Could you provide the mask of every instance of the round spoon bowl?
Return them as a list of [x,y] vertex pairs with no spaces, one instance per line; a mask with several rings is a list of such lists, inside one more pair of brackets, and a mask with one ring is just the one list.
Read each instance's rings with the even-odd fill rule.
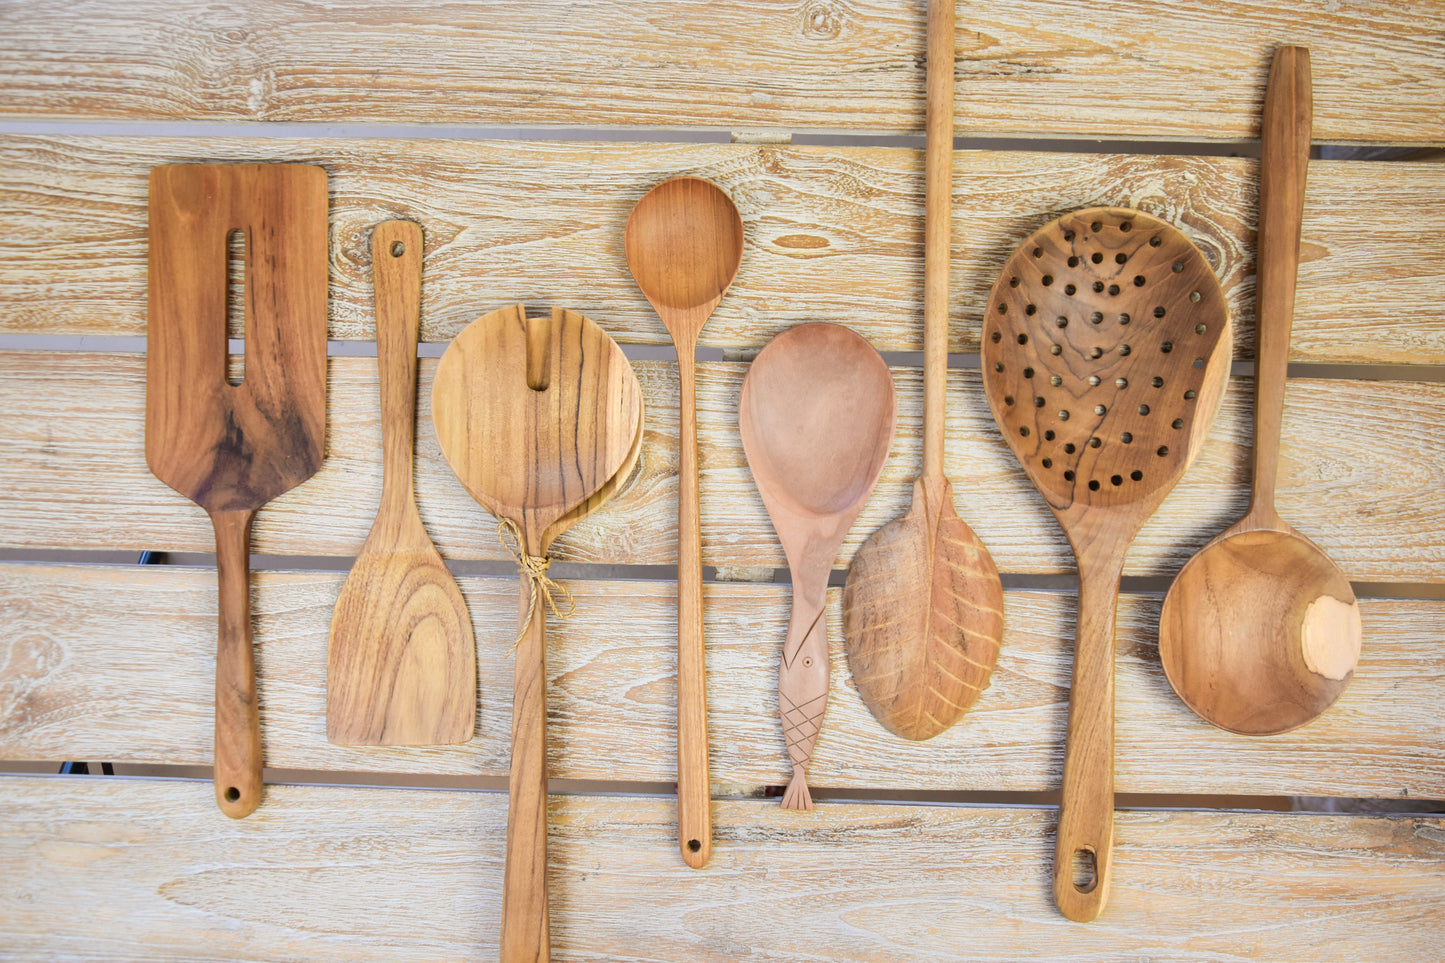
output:
[[730,197],[718,187],[700,178],[684,177],[664,181],[639,200],[626,223],[625,243],[628,265],[638,285],[670,330],[680,321],[694,337],[735,276],[741,260],[743,237],[741,218]]
[[1349,683],[1360,652],[1362,631],[1357,601],[1347,578],[1313,542],[1285,525],[1282,530],[1260,529],[1226,533],[1197,554],[1181,571],[1166,597],[1160,624],[1160,658],[1172,688],[1195,713],[1220,728],[1245,735],[1270,735],[1290,731],[1314,719],[1336,701]]
[[774,500],[801,514],[832,515],[845,511],[864,498],[871,489],[891,446],[895,417],[892,380],[885,361],[867,341],[845,327],[818,323],[795,326],[774,338],[751,364],[740,404],[740,425],[751,468],[759,484]]

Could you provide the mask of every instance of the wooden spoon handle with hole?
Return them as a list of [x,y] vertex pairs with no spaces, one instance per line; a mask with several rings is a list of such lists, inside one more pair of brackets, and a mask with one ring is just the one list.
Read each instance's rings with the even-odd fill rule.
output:
[[215,709],[214,787],[219,808],[232,819],[248,816],[259,804],[262,791],[262,752],[249,599],[249,541],[255,510],[215,511],[210,516],[216,536],[219,608]]
[[550,959],[547,878],[547,781],[546,762],[545,605],[541,599],[531,605],[532,584],[525,578],[521,579],[520,624],[533,609],[525,632],[514,652],[514,690],[512,714],[512,755],[508,782],[509,798],[500,957],[502,963],[537,963]]
[[706,712],[706,672],[702,601],[702,572],[694,358],[695,344],[677,344],[680,384],[678,502],[678,820],[680,853],[687,865],[700,869],[710,858],[712,839],[708,739]]
[[1118,586],[1127,546],[1096,542],[1103,550],[1082,549],[1078,561],[1080,584],[1060,817],[1053,874],[1056,903],[1067,918],[1080,922],[1094,920],[1102,911],[1108,896],[1112,858],[1114,750],[1114,632]]
[[413,491],[413,458],[415,429],[417,350],[419,330],[423,237],[421,227],[412,221],[394,220],[377,225],[372,234],[372,258],[377,320],[376,332],[380,383],[384,464],[383,511],[393,514],[416,512]]
[[1300,251],[1301,228],[1311,135],[1312,96],[1310,59],[1307,47],[1283,47],[1276,53],[1270,76],[1263,116],[1260,174],[1257,286],[1257,347],[1255,429],[1252,502],[1247,525],[1277,529],[1283,524],[1273,509],[1290,339]]

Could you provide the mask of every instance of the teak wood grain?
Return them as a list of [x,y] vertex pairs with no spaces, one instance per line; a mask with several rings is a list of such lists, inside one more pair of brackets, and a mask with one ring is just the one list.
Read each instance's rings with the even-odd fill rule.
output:
[[552,540],[597,504],[592,500],[631,464],[642,417],[642,395],[630,365],[617,344],[596,323],[574,312],[553,308],[551,316],[528,319],[521,305],[486,314],[463,331],[441,360],[432,394],[433,417],[442,451],[468,493],[511,529],[522,572],[520,602],[521,633],[513,644],[515,665],[501,956],[503,963],[543,963],[550,958],[547,878],[546,617],[552,602],[545,560]]
[[817,323],[791,328],[768,343],[749,367],[739,399],[739,431],[750,469],[788,561],[792,590],[791,616],[779,663],[778,707],[792,772],[780,803],[785,809],[812,810],[806,774],[828,704],[830,657],[825,613],[828,582],[837,553],[862,505],[871,493],[891,448],[897,416],[895,391],[886,362],[862,337],[839,325]]
[[1285,523],[1274,508],[1288,354],[1311,134],[1310,53],[1304,48],[1284,47],[1276,54],[1264,110],[1260,198],[1258,317],[1253,485],[1249,512],[1186,563],[1169,590],[1161,617],[1160,654],[1174,691],[1204,719],[1235,732],[1269,736],[1306,724],[1328,708],[1349,684],[1362,642],[1358,603],[1348,579],[1314,543]]
[[370,238],[375,279],[383,459],[383,492],[376,518],[338,598],[328,641],[327,730],[329,740],[348,745],[428,745],[464,743],[472,737],[475,722],[476,652],[471,620],[456,583],[428,536],[415,502],[413,479],[417,384],[417,340],[423,255],[423,230],[414,222],[390,221],[377,225]]
[[[0,605],[10,630],[0,641],[0,759],[91,758],[127,763],[206,764],[211,756],[215,576],[210,569],[174,566],[30,565],[0,566]],[[1371,639],[1356,678],[1333,710],[1299,731],[1265,739],[1238,736],[1204,724],[1171,694],[1155,651],[1159,596],[1125,592],[1117,607],[1117,790],[1130,793],[1341,796],[1445,799],[1445,667],[1436,656],[1445,600],[1364,598],[1361,615]],[[828,592],[829,712],[808,776],[813,789],[1042,792],[1060,785],[1070,680],[1068,638],[1076,615],[1073,592],[1009,591],[1006,641],[994,682],[963,722],[924,744],[900,739],[880,728],[850,684],[841,644],[841,589]],[[269,766],[297,770],[507,777],[512,661],[506,653],[517,632],[515,578],[458,578],[477,630],[480,685],[477,736],[463,747],[339,747],[325,738],[326,643],[340,572],[263,571],[256,573],[257,668]],[[666,581],[564,580],[577,599],[577,613],[556,628],[547,664],[548,768],[554,778],[671,784],[675,779],[675,587]],[[707,629],[717,641],[709,663],[710,729],[729,735],[711,746],[717,793],[749,796],[786,782],[791,771],[775,713],[760,711],[778,682],[779,647],[759,641],[783,638],[789,622],[790,588],[774,583],[718,583],[707,586]]]
[[[755,348],[791,325],[824,319],[846,324],[883,351],[922,351],[922,325],[917,323],[922,281],[923,158],[912,149],[450,140],[64,137],[10,134],[0,144],[0,218],[24,238],[45,236],[46,245],[0,261],[0,329],[8,333],[143,335],[145,257],[134,241],[145,233],[145,175],[153,165],[191,159],[325,161],[333,191],[331,338],[374,338],[370,259],[361,240],[380,219],[407,217],[425,223],[433,253],[423,304],[422,341],[448,342],[477,315],[479,293],[511,294],[589,306],[623,342],[667,344],[669,336],[628,274],[622,235],[630,199],[678,170],[707,178],[730,192],[747,219],[751,250],[758,252],[703,330],[701,346]],[[950,282],[950,353],[977,351],[981,304],[1017,240],[1065,210],[1104,205],[1133,207],[1182,225],[1214,261],[1239,327],[1235,360],[1252,360],[1256,161],[1237,158],[958,150],[953,154],[955,231]],[[1445,364],[1445,319],[1437,309],[1445,250],[1419,242],[1421,224],[1445,220],[1445,164],[1324,161],[1312,165],[1291,361]],[[487,177],[455,177],[458,170],[486,170]]]
[[878,530],[860,548],[851,563],[845,590],[845,640],[855,684],[879,722],[893,733],[912,739],[929,739],[958,721],[985,688],[998,655],[1003,629],[1003,595],[1000,579],[987,548],[957,513],[950,479],[943,473],[949,316],[948,305],[952,201],[954,0],[932,0],[929,5],[929,50],[924,243],[924,360],[922,473],[916,478],[909,513]]
[[[135,354],[0,352],[0,409],[13,414],[0,438],[0,504],[5,511],[0,547],[212,552],[214,536],[204,513],[189,508],[149,474],[143,456],[144,360]],[[1440,582],[1445,579],[1445,504],[1434,495],[1445,482],[1445,449],[1420,443],[1445,416],[1445,387],[1437,383],[1291,378],[1286,399],[1277,504],[1356,581]],[[271,503],[255,524],[254,550],[273,554],[354,556],[366,539],[383,486],[376,365],[369,358],[330,359],[328,457],[315,478]],[[945,468],[991,507],[973,520],[1003,571],[1044,575],[1075,571],[1070,547],[998,434],[976,371],[950,369]],[[649,414],[635,477],[604,511],[572,529],[552,547],[557,561],[675,565],[676,373],[663,362],[638,361],[635,365]],[[1197,461],[1134,541],[1124,574],[1171,576],[1207,541],[1247,511],[1253,391],[1250,378],[1235,378]],[[702,362],[699,366],[699,430],[703,460],[704,556],[706,565],[778,568],[787,564],[745,463],[736,426],[737,397],[746,365]],[[427,529],[447,559],[509,559],[500,543],[476,535],[495,526],[455,480],[439,451],[430,417],[422,417],[417,436],[417,497]],[[918,368],[894,367],[900,417],[895,451],[838,556],[845,565],[868,533],[905,512],[920,465],[921,379]],[[421,394],[429,399],[436,361],[423,358],[419,373]],[[97,486],[109,486],[112,511],[93,502]]]
[[[1111,909],[1110,928],[1061,925],[1039,868],[1050,841],[1052,814],[1042,809],[833,804],[800,821],[762,800],[718,801],[718,848],[708,870],[690,870],[675,856],[672,804],[660,799],[568,794],[552,801],[557,958],[580,962],[649,960],[730,963],[740,958],[775,963],[933,963],[941,958],[968,963],[1018,958],[1064,963],[1081,957],[1226,960],[1429,960],[1437,954],[1444,850],[1439,819],[1251,812],[1121,811],[1117,833],[1135,858]],[[451,963],[496,960],[500,905],[494,881],[503,856],[504,800],[496,793],[278,785],[263,817],[241,824],[206,817],[200,786],[176,781],[10,777],[0,782],[7,831],[0,835],[0,863],[20,869],[0,892],[0,938],[12,960],[53,960],[57,945],[76,956],[125,962],[297,958]],[[73,927],[74,918],[105,912],[106,926]],[[1346,884],[1336,867],[1341,861],[1353,869]],[[961,891],[974,912],[956,912]]]
[[678,715],[679,772],[678,776],[679,848],[684,860],[696,869],[706,863],[711,854],[710,795],[702,601],[702,560],[696,412],[695,359],[699,336],[738,272],[744,248],[743,224],[735,204],[721,188],[700,178],[680,177],[666,180],[643,195],[627,218],[624,240],[629,271],[667,329],[677,354],[679,381],[678,523],[677,528],[679,602],[678,625],[679,694]]
[[[158,478],[206,510],[214,527],[220,595],[215,711],[215,787],[217,804],[231,817],[248,816],[261,801],[262,752],[252,657],[249,591],[249,547],[253,518],[263,505],[313,475],[323,459],[326,409],[327,186],[323,168],[298,165],[173,165],[156,168],[150,176],[148,327],[145,452],[147,465]],[[244,246],[243,296],[246,345],[244,378],[236,385],[227,378],[228,262],[232,233],[240,233]]]
[[1131,542],[1198,454],[1222,396],[1229,370],[1230,317],[1217,279],[1200,251],[1169,224],[1137,211],[1098,208],[1068,214],[1025,239],[1001,272],[986,306],[984,384],[993,413],[1007,441],[1069,539],[1078,563],[1080,588],[1062,801],[1054,870],[1055,897],[1065,915],[1076,921],[1094,920],[1106,904],[1111,879],[1114,746],[1114,621],[1119,581]]
[[[8,64],[3,112],[12,117],[479,125],[485,127],[639,127],[656,129],[918,131],[923,125],[924,3],[883,0],[735,6],[689,0],[645,8],[612,0],[588,4],[584,23],[565,0],[512,5],[465,3],[405,10],[376,0],[349,3],[321,18],[282,0],[255,0],[242,9],[219,9],[200,0],[138,0],[121,9],[99,0],[8,4],[0,37],[0,60]],[[1060,0],[985,0],[959,6],[955,51],[959,83],[970,93],[956,102],[957,124],[970,135],[1236,141],[1256,136],[1267,58],[1281,41],[1310,45],[1319,51],[1320,135],[1330,143],[1445,144],[1445,77],[1437,54],[1445,13],[1430,1],[1360,0],[1340,9],[1304,0],[1222,0],[1205,6],[1186,0],[1134,4]],[[551,63],[546,89],[538,89],[535,63],[544,52]]]

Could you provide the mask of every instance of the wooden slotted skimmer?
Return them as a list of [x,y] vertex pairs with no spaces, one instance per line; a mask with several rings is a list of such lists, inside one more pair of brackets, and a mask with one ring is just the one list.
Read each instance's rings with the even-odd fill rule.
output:
[[545,659],[545,624],[554,585],[546,576],[547,551],[554,538],[599,507],[636,462],[642,415],[641,391],[623,351],[597,324],[574,312],[554,309],[550,318],[527,318],[519,306],[491,313],[468,326],[442,356],[433,390],[433,415],[441,450],[467,491],[517,538],[522,570],[521,601],[522,633],[516,644],[507,851],[504,885],[501,960],[534,962],[549,959],[549,920],[546,878],[547,809]]
[[1226,382],[1231,356],[1231,324],[1221,288],[1208,262],[1184,235],[1158,218],[1126,209],[1096,208],[1067,214],[1031,235],[1007,261],[990,294],[983,334],[984,384],[989,403],[1007,441],[1066,533],[1077,559],[1080,586],[1061,813],[1053,875],[1056,900],[1065,915],[1080,922],[1095,918],[1104,906],[1110,881],[1113,801],[1114,620],[1118,582],[1130,543],[1189,465],[1203,441]]

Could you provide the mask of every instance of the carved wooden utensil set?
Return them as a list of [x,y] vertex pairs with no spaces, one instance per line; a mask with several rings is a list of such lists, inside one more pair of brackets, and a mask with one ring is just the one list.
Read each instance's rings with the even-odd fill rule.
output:
[[[1067,214],[1030,235],[1006,263],[990,294],[982,327],[984,390],[1003,435],[1072,543],[1080,571],[1078,626],[1054,881],[1058,906],[1073,920],[1094,919],[1106,901],[1112,861],[1114,608],[1128,544],[1198,453],[1227,381],[1233,332],[1218,280],[1201,254],[1175,227],[1135,210],[1099,208]],[[218,805],[230,817],[247,816],[261,800],[261,754],[247,590],[248,539],[255,511],[320,467],[325,425],[327,206],[324,170],[302,165],[168,165],[151,173],[147,459],[155,475],[205,508],[215,525],[220,596],[215,772]],[[520,306],[492,312],[463,330],[440,361],[431,404],[440,446],[462,484],[493,516],[521,571],[502,958],[547,959],[545,707],[545,621],[571,600],[547,575],[547,549],[562,532],[599,508],[630,477],[642,444],[642,395],[623,352],[599,325],[569,310],[531,319]],[[1186,567],[1165,606],[1160,645],[1170,681],[1187,704],[1213,723],[1242,732],[1269,733],[1300,725],[1326,709],[1349,680],[1360,645],[1359,614],[1348,583],[1312,544],[1273,515],[1272,498],[1309,135],[1308,51],[1285,47],[1277,56],[1266,109],[1261,226],[1256,492],[1251,512]],[[957,721],[987,685],[1003,634],[1002,590],[988,551],[956,513],[942,462],[951,194],[953,2],[930,3],[923,462],[909,514],[879,530],[856,554],[845,591],[846,652],[860,693],[881,723],[905,739],[929,739]],[[420,226],[396,220],[376,226],[372,242],[385,473],[381,510],[334,609],[328,664],[327,738],[346,745],[436,745],[469,741],[475,726],[476,657],[471,623],[456,585],[424,530],[411,492],[422,241]],[[740,394],[739,426],[745,453],[792,570],[793,611],[780,662],[779,707],[793,774],[782,805],[812,809],[805,775],[828,699],[825,591],[839,547],[882,470],[896,426],[894,387],[884,359],[857,334],[834,324],[804,324],[777,335],[752,363]],[[702,867],[711,850],[693,357],[699,332],[737,273],[743,246],[742,219],[721,189],[693,177],[662,183],[638,203],[625,232],[629,268],[678,345],[682,408],[679,516],[679,846],[685,861]],[[246,367],[239,385],[226,379],[227,249],[238,232],[244,237]],[[1248,599],[1276,598],[1264,625]]]

